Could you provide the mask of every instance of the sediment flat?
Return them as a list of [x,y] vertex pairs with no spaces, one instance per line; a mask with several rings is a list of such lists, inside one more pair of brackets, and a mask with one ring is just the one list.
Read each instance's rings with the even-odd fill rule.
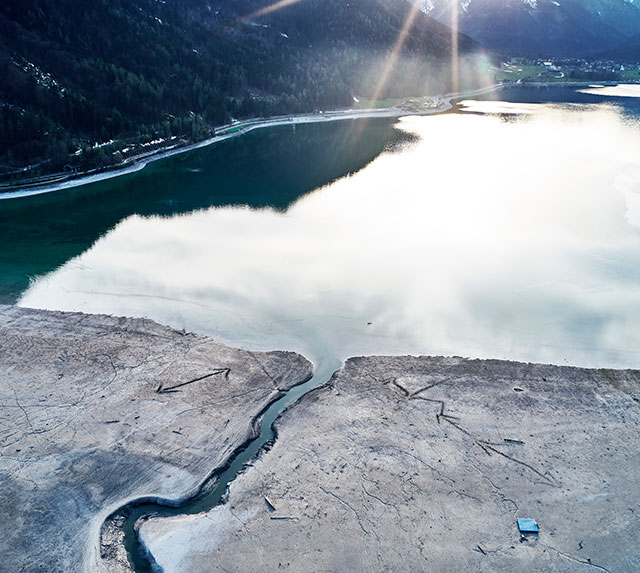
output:
[[[277,442],[232,482],[227,502],[202,515],[149,519],[140,528],[142,539],[164,571],[415,571],[630,571],[640,569],[636,524],[640,505],[640,371],[601,370],[484,360],[406,356],[352,358],[322,387],[307,394],[277,420]],[[230,348],[206,338],[161,326],[149,320],[44,311],[0,306],[1,457],[0,508],[5,526],[0,541],[3,571],[122,571],[128,568],[118,531],[102,527],[108,515],[132,499],[153,497],[186,499],[214,469],[224,466],[239,446],[255,435],[254,419],[268,403],[311,376],[312,365],[298,354],[283,352],[261,353]],[[536,519],[541,531],[537,534],[520,535],[516,522],[519,517]]]
[[[141,538],[165,571],[372,571],[597,571],[622,572],[640,570],[637,523],[640,510],[640,371],[600,370],[456,358],[416,357],[366,357],[350,359],[328,384],[307,394],[277,421],[278,438],[275,445],[231,484],[228,502],[202,515],[152,519],[141,525]],[[540,528],[539,534],[519,534],[516,518],[535,518]]]
[[0,510],[4,530],[0,540],[1,569],[7,571],[65,571],[126,570],[126,556],[117,539],[101,540],[101,527],[106,517],[129,500],[149,496],[176,500],[189,496],[212,470],[225,464],[234,451],[255,434],[253,419],[271,402],[288,389],[312,377],[312,365],[300,355],[288,352],[253,352],[230,348],[203,337],[161,326],[149,320],[55,312],[0,306],[0,472]]

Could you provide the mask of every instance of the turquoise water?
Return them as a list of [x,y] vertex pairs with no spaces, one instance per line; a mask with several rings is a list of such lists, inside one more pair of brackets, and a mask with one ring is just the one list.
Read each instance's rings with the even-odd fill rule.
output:
[[0,303],[11,304],[17,302],[33,280],[52,272],[89,249],[98,239],[109,234],[118,223],[136,215],[143,217],[175,217],[216,207],[247,206],[253,209],[271,208],[283,212],[300,197],[315,189],[363,168],[385,149],[406,137],[394,129],[388,120],[366,121],[366,137],[360,137],[360,128],[350,121],[328,124],[280,127],[250,132],[242,137],[149,164],[141,171],[81,187],[36,196],[0,201]]

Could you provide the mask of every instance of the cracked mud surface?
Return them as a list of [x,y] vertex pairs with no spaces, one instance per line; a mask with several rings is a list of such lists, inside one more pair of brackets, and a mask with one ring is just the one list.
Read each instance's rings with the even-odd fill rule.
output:
[[254,434],[252,419],[272,400],[312,375],[312,365],[300,355],[287,352],[260,353],[230,348],[207,338],[173,330],[148,320],[42,311],[0,305],[0,511],[4,527],[0,541],[1,569],[8,571],[82,571],[104,569],[120,570],[126,566],[126,557],[118,546],[101,544],[100,531],[104,519],[126,501],[145,495],[175,499],[189,495],[213,469],[224,464],[234,450]]
[[[350,359],[329,385],[309,393],[279,419],[277,443],[231,485],[229,502],[202,515],[149,520],[141,526],[141,536],[165,571],[415,571],[631,571],[640,569],[640,547],[637,543],[640,478],[640,372],[597,370],[451,358],[368,357]],[[541,528],[539,536],[519,536],[516,517],[536,518]]]

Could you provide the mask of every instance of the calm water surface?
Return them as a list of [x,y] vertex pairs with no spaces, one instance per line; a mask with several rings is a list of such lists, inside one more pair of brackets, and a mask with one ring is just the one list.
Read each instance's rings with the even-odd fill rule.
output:
[[500,95],[502,101],[465,101],[461,113],[387,121],[364,120],[263,130],[214,147],[150,165],[142,172],[87,187],[38,197],[0,202],[0,300],[30,307],[149,317],[172,326],[206,334],[230,344],[255,349],[293,349],[322,365],[353,355],[379,353],[449,354],[595,366],[640,367],[640,86],[619,92],[552,90],[516,90]]

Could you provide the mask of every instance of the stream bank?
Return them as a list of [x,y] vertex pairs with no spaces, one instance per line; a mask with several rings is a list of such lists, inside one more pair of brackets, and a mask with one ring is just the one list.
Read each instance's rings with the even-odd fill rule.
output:
[[[139,525],[150,518],[200,514],[209,511],[224,502],[230,484],[243,472],[255,462],[256,458],[273,446],[277,438],[275,423],[278,417],[290,406],[313,390],[320,387],[328,381],[334,370],[333,366],[324,365],[316,370],[312,378],[307,381],[292,388],[271,403],[252,420],[253,436],[238,448],[224,466],[217,468],[203,481],[195,495],[182,500],[141,499],[132,501],[109,516],[105,522],[102,535],[102,555],[116,554],[123,555],[121,548],[113,545],[121,543],[124,548],[131,568],[138,573],[147,573],[158,569],[152,554],[146,550],[139,538]],[[106,536],[110,539],[110,544],[104,542]]]

